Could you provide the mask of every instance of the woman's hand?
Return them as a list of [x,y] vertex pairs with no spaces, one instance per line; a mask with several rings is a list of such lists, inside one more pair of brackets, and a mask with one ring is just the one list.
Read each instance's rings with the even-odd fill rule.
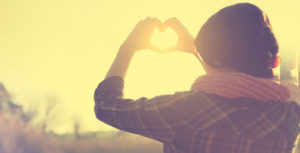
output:
[[152,45],[151,44],[151,38],[154,31],[160,24],[161,26],[161,21],[156,18],[152,18],[148,17],[146,19],[142,20],[138,23],[122,45],[121,48],[126,48],[127,51],[133,53],[139,50],[144,49],[150,49],[157,50],[159,49]]
[[156,27],[162,23],[158,20],[159,19],[147,17],[146,19],[141,21],[138,23],[130,34],[120,48],[118,53],[106,76],[106,78],[113,76],[118,76],[124,78],[132,58],[135,52],[141,49],[155,49],[155,47],[151,46],[150,40],[153,32]]
[[186,28],[182,25],[178,19],[174,18],[169,19],[162,24],[160,20],[153,18],[147,17],[146,19],[139,22],[127,38],[120,48],[119,52],[109,70],[106,76],[106,78],[113,76],[118,76],[124,78],[133,55],[137,51],[143,49],[151,49],[156,51],[160,51],[151,44],[151,39],[153,32],[155,28],[164,29],[165,27],[169,27],[173,28],[178,35],[178,41],[176,45],[164,51],[171,51],[180,50],[180,51],[192,53],[199,59],[199,58],[194,46],[194,38],[190,34]]
[[190,53],[197,54],[197,52],[194,46],[194,39],[193,37],[186,28],[178,19],[174,17],[175,18],[171,18],[165,21],[162,25],[165,28],[169,27],[173,29],[177,34],[178,36],[178,40],[176,45],[171,47],[164,50],[162,51],[164,52],[181,51]]
[[[197,56],[197,52],[194,46],[194,39],[193,37],[181,22],[176,18],[171,18],[167,20],[163,23],[159,20],[156,18],[152,18],[148,17],[145,19],[140,21],[129,35],[123,44],[121,48],[126,48],[127,52],[133,53],[139,50],[144,49],[151,49],[158,52],[165,53],[163,52],[181,51],[185,52],[192,53]],[[162,50],[156,47],[151,44],[151,38],[153,33],[156,27],[162,31],[168,27],[172,28],[178,35],[178,40],[175,46]]]

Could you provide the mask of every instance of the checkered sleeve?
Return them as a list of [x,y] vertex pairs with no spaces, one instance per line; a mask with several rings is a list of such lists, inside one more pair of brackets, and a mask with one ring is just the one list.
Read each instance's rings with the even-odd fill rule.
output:
[[179,124],[182,124],[182,122],[178,116],[176,115],[178,110],[175,105],[174,102],[184,97],[188,91],[184,92],[178,92],[172,95],[163,95],[155,97],[150,99],[143,97],[136,100],[123,98],[123,79],[116,76],[112,76],[101,82],[95,92],[94,98],[95,100],[95,113],[97,118],[102,121],[118,129],[142,135],[162,142],[167,142],[171,140],[174,133],[173,127]]

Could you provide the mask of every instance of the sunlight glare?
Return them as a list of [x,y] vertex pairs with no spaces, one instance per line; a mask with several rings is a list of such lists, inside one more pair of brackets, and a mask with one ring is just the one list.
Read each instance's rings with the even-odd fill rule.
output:
[[170,28],[167,28],[165,31],[161,32],[157,29],[154,30],[151,40],[151,44],[153,45],[161,50],[163,50],[173,46],[176,45],[178,38],[178,37],[175,31]]

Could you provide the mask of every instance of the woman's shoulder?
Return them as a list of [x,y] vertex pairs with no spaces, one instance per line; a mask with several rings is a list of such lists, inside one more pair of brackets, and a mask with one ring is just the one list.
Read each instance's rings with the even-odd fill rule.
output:
[[298,103],[299,106],[300,104],[300,88],[295,84],[291,82],[282,80],[282,81],[279,83],[283,86],[288,89],[290,94],[290,99],[289,97],[288,101],[292,101]]
[[[264,101],[253,98],[242,97],[238,98],[229,98],[225,97],[215,94],[207,93],[203,91],[184,91],[182,92],[175,92],[178,94],[184,94],[188,99],[192,99],[195,100],[200,103],[207,102],[215,103],[216,104],[221,105],[225,105],[235,107],[239,109],[254,109],[263,112],[265,112],[271,109],[276,109],[280,110],[287,109],[291,111],[296,111],[300,113],[300,102],[299,98],[297,102],[297,97],[295,98],[294,96],[289,99],[286,101],[272,100]],[[300,95],[300,94],[296,95],[297,94],[292,94],[298,96]]]

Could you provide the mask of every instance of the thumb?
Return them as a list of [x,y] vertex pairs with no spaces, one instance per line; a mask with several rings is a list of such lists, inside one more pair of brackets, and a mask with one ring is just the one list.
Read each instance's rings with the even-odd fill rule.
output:
[[178,46],[176,45],[172,46],[161,50],[163,53],[172,52],[177,51],[178,50]]
[[148,48],[151,50],[152,50],[159,53],[163,53],[163,51],[161,49],[154,45],[150,44]]

